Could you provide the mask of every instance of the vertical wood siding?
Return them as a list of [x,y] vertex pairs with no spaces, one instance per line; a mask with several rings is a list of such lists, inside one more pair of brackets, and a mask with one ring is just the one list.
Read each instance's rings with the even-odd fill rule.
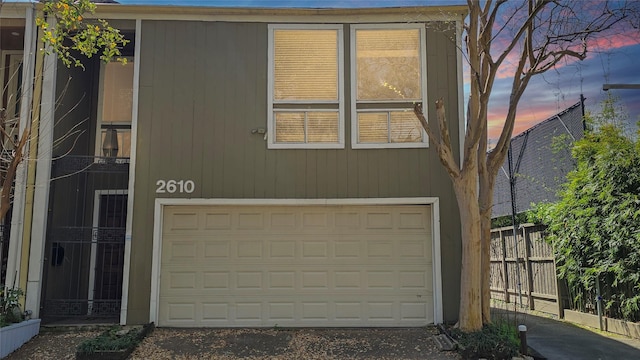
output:
[[[252,129],[267,128],[267,23],[188,22],[184,21],[142,21],[141,63],[134,216],[129,308],[129,322],[142,323],[148,320],[154,199],[157,179],[193,180],[197,186],[192,194],[160,194],[163,197],[218,198],[338,198],[417,197],[431,196],[440,198],[445,320],[457,317],[458,285],[460,263],[460,226],[455,199],[449,181],[433,149],[368,149],[352,150],[350,142],[349,76],[348,45],[345,51],[346,120],[345,131],[346,145],[344,149],[317,150],[313,149],[268,149],[263,135],[250,133]],[[434,101],[443,96],[447,107],[454,147],[458,149],[458,90],[455,47],[451,34],[427,29],[427,76],[430,118],[435,119]],[[345,44],[349,44],[349,28],[345,25]]]

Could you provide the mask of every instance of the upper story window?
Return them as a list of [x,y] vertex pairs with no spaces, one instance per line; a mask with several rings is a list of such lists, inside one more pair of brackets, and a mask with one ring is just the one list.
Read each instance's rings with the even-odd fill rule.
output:
[[269,148],[344,148],[344,127],[342,41],[342,25],[269,25],[269,97],[268,102],[269,110],[268,119],[269,137],[268,142]]
[[425,82],[426,65],[424,44],[425,34],[424,26],[419,24],[378,24],[374,25],[352,25],[351,30],[351,108],[352,148],[428,147],[426,134],[413,113],[414,102],[425,102],[426,95]]
[[134,59],[129,57],[126,64],[114,61],[101,65],[100,82],[100,90],[98,104],[98,121],[96,141],[96,156],[130,158],[131,142],[131,133],[133,98]]

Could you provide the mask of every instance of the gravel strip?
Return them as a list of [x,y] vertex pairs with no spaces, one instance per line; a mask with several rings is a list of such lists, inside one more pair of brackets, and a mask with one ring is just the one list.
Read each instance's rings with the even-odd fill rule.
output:
[[[220,329],[202,328],[196,329],[156,328],[137,348],[129,359],[185,360],[189,359],[232,360],[242,359],[255,360],[340,360],[347,359],[370,360],[422,360],[426,359],[443,360],[457,360],[461,359],[457,353],[440,351],[432,337],[438,331],[434,326],[420,328],[359,328],[347,329],[341,328],[255,329]],[[74,359],[77,345],[83,340],[101,334],[96,330],[68,329],[64,332],[44,331],[15,352],[8,356],[6,360],[29,359]]]
[[438,333],[434,327],[426,328],[396,329],[219,329],[175,329],[158,328],[140,344],[130,359],[205,359],[228,360],[242,359],[261,360],[291,360],[295,359],[322,360],[354,359],[399,360],[436,359],[434,360],[461,359],[455,352],[440,352],[431,335]]

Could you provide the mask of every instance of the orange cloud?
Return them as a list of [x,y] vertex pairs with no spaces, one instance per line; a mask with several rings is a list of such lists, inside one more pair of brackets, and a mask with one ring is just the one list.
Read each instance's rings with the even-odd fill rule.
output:
[[[635,29],[626,29],[621,33],[609,36],[601,36],[590,38],[587,42],[587,50],[588,48],[587,58],[591,58],[602,52],[608,52],[628,46],[640,44],[640,32]],[[498,71],[496,78],[499,79],[512,78],[516,69],[519,59],[520,54],[515,49],[505,60]],[[565,60],[555,65],[556,70],[579,61],[578,59],[566,56]],[[580,45],[575,45],[575,50],[579,51]]]
[[[640,31],[633,29],[626,31],[626,32],[611,36],[594,38],[588,41],[588,49],[592,50],[595,52],[608,51],[623,48],[623,47],[636,45],[640,43]],[[588,57],[594,56],[593,51]]]
[[[537,109],[533,112],[522,111],[517,114],[512,137],[518,135],[536,124],[552,116],[558,112],[552,107],[550,108],[543,108]],[[504,125],[504,115],[491,116],[490,114],[488,122],[488,137],[491,139],[497,139],[500,135]]]

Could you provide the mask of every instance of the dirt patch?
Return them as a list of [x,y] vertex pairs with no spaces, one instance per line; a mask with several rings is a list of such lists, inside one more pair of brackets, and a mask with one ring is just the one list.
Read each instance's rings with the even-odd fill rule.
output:
[[[140,344],[129,359],[162,359],[193,360],[200,359],[223,360],[250,359],[255,360],[341,360],[346,359],[369,360],[459,360],[457,353],[440,351],[431,335],[437,334],[437,329],[433,326],[421,328],[407,328],[309,329],[179,329],[157,328]],[[85,339],[97,336],[102,330],[65,329],[64,332],[44,331],[22,347],[7,357],[8,360],[29,359],[74,359],[77,345]]]
[[436,359],[434,360],[460,359],[456,353],[440,351],[432,337],[438,331],[432,327],[425,328],[397,329],[240,329],[156,329],[132,354],[131,359],[217,359],[222,360],[245,359],[270,359],[281,360],[304,359],[354,359],[399,360]]

